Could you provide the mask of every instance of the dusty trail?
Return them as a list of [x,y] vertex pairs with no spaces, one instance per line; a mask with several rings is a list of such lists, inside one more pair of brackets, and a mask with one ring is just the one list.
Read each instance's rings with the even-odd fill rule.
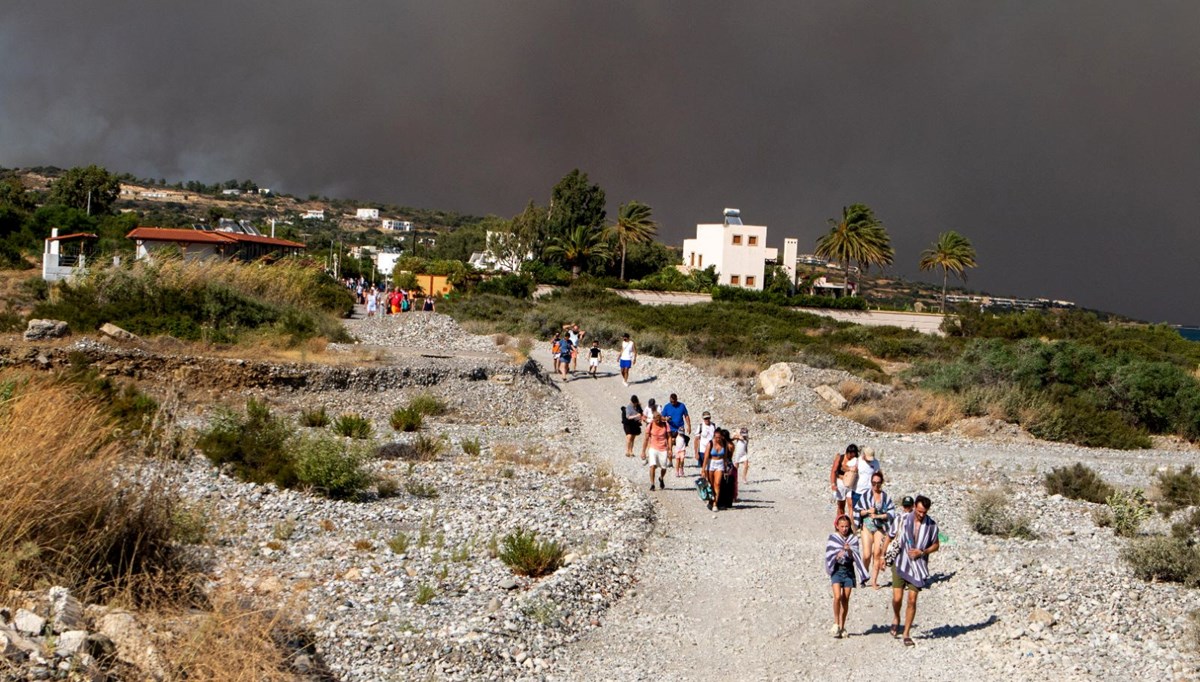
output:
[[[637,569],[638,587],[613,607],[605,622],[562,653],[555,680],[735,680],[816,679],[865,674],[891,680],[901,671],[931,680],[958,679],[981,670],[970,654],[955,644],[953,623],[968,621],[970,614],[954,614],[953,578],[922,594],[916,626],[919,646],[908,650],[886,633],[891,620],[890,590],[855,589],[848,625],[850,638],[838,641],[828,633],[832,621],[830,589],[821,558],[833,515],[828,500],[819,493],[824,472],[814,472],[815,481],[773,468],[772,453],[789,445],[760,440],[753,443],[750,483],[743,486],[739,505],[714,515],[699,501],[692,485],[698,470],[693,463],[683,479],[667,473],[667,490],[650,492],[648,475],[639,458],[624,458],[624,438],[619,425],[619,408],[632,392],[661,398],[676,389],[666,375],[625,389],[617,375],[598,379],[579,378],[559,385],[582,419],[582,438],[595,447],[596,459],[610,463],[616,473],[626,476],[655,501],[657,520],[647,551]],[[690,408],[697,418],[702,407],[693,403]],[[840,675],[830,664],[840,659]],[[685,387],[677,388],[686,403]]]

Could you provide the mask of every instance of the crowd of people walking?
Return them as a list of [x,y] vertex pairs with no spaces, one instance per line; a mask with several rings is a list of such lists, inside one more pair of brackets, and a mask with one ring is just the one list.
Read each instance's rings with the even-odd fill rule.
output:
[[354,294],[356,303],[365,307],[367,318],[373,318],[377,315],[387,315],[405,313],[419,309],[428,312],[436,312],[436,305],[434,297],[426,295],[419,290],[407,290],[386,284],[378,286],[362,278],[348,278],[343,280],[343,284]]

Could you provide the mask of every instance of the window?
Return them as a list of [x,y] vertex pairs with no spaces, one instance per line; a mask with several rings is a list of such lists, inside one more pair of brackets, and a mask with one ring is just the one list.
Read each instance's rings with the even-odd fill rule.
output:
[[733,286],[738,286],[740,283],[740,277],[737,275],[731,275],[730,280],[730,284]]
[[753,288],[755,285],[755,276],[747,276],[745,282],[745,286]]
[[703,254],[699,254],[698,257],[697,267],[703,268]]
[[756,246],[758,243],[758,237],[753,235],[748,236],[748,246]]
[[742,245],[742,235],[735,234],[732,238],[732,245]]
[[690,255],[690,266],[693,267],[695,266],[696,255],[693,251]]

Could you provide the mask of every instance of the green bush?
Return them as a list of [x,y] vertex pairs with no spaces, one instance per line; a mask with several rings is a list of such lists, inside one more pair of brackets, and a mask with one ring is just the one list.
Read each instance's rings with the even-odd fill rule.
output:
[[68,366],[63,375],[65,379],[80,386],[88,393],[105,405],[107,411],[122,428],[129,430],[143,429],[148,426],[158,409],[158,403],[152,398],[143,393],[131,382],[123,382],[101,375],[93,366],[87,355],[78,351],[73,351],[68,354]]
[[398,555],[406,554],[409,548],[411,541],[409,536],[403,532],[399,532],[387,541],[388,546],[392,552]]
[[538,577],[552,573],[560,567],[564,553],[563,549],[556,541],[539,541],[535,533],[522,528],[512,533],[505,535],[501,542],[499,558],[516,573],[532,577]]
[[1189,587],[1200,586],[1200,547],[1186,540],[1170,537],[1154,536],[1132,540],[1120,553],[1136,577],[1148,581],[1165,581],[1179,583]]
[[393,429],[397,431],[408,432],[414,432],[421,428],[423,421],[423,414],[418,410],[414,409],[410,406],[395,409],[390,417],[389,422]]
[[418,461],[430,461],[435,460],[445,453],[446,443],[442,436],[427,436],[421,433],[410,443],[395,442],[384,444],[378,448],[376,455],[379,459],[394,460],[401,460],[413,462]]
[[495,294],[520,299],[530,299],[537,285],[532,276],[513,274],[507,274],[501,276],[485,279],[476,284],[475,289],[477,293]]
[[407,493],[415,497],[427,499],[433,499],[438,497],[439,493],[434,485],[422,482],[410,480],[405,483],[405,489]]
[[437,590],[432,586],[425,584],[419,585],[414,599],[417,604],[424,605],[433,600],[437,595]]
[[330,419],[324,405],[315,410],[302,410],[299,418],[299,422],[301,426],[312,428],[322,428],[330,425]]
[[1113,493],[1114,489],[1100,477],[1097,472],[1081,463],[1077,463],[1070,467],[1058,467],[1045,475],[1044,482],[1046,490],[1049,495],[1057,494],[1067,498],[1087,501],[1099,504],[1103,504]]
[[1196,505],[1200,505],[1200,475],[1195,472],[1192,465],[1187,465],[1178,471],[1171,469],[1157,473],[1157,485],[1162,497],[1159,508],[1164,514],[1169,514],[1178,509]]
[[1133,489],[1129,491],[1116,491],[1108,498],[1107,503],[1112,512],[1114,532],[1119,536],[1126,537],[1134,537],[1138,532],[1141,525],[1151,514],[1150,504],[1146,501],[1144,493],[1141,489]]
[[409,409],[414,410],[424,416],[438,416],[447,413],[447,406],[444,400],[434,395],[427,393],[423,393],[412,398],[408,404]]
[[292,454],[298,484],[312,488],[326,496],[335,499],[353,499],[359,497],[372,482],[372,476],[365,469],[366,454],[361,448],[349,446],[344,442],[325,435],[299,437],[295,442]]
[[369,420],[356,413],[344,413],[334,420],[333,425],[334,432],[341,436],[359,439],[365,439],[370,438],[372,431],[371,424]]
[[981,492],[976,495],[968,511],[968,522],[974,530],[982,535],[990,535],[1002,537],[1015,537],[1033,540],[1036,536],[1029,525],[1030,521],[1027,517],[1014,515],[1009,508],[1008,496],[1003,491],[991,490]]
[[282,487],[294,487],[298,481],[292,461],[286,448],[294,432],[289,425],[274,415],[266,404],[252,398],[247,401],[245,414],[241,414],[225,409],[218,411],[209,427],[201,433],[196,445],[216,466],[227,465],[242,480],[258,483],[273,482]]
[[469,456],[476,457],[480,456],[482,448],[481,442],[478,437],[467,439],[463,439],[461,442],[461,446],[463,453]]

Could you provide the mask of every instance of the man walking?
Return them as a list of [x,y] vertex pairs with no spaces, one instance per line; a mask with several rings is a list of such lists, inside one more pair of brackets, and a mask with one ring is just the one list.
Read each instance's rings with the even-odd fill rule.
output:
[[892,575],[894,621],[890,632],[893,637],[897,636],[900,623],[900,613],[904,592],[909,592],[903,634],[903,643],[907,648],[914,645],[911,635],[911,628],[915,616],[919,591],[927,586],[929,578],[928,556],[940,549],[937,524],[927,513],[931,506],[931,501],[927,496],[917,495],[912,513],[904,516],[898,527],[901,538],[901,550],[895,559]]
[[636,362],[637,353],[635,344],[631,339],[629,334],[625,333],[622,337],[621,350],[619,357],[619,366],[624,386],[629,386],[629,376],[631,368]]
[[695,435],[696,439],[695,450],[695,456],[698,463],[702,463],[704,454],[708,446],[712,441],[716,426],[712,420],[710,412],[706,410],[702,414],[702,422],[697,428]]
[[684,434],[689,434],[692,429],[690,418],[686,405],[679,401],[677,395],[673,393],[669,395],[669,403],[661,407],[661,413],[668,421],[670,428],[671,443],[675,438],[681,430]]

